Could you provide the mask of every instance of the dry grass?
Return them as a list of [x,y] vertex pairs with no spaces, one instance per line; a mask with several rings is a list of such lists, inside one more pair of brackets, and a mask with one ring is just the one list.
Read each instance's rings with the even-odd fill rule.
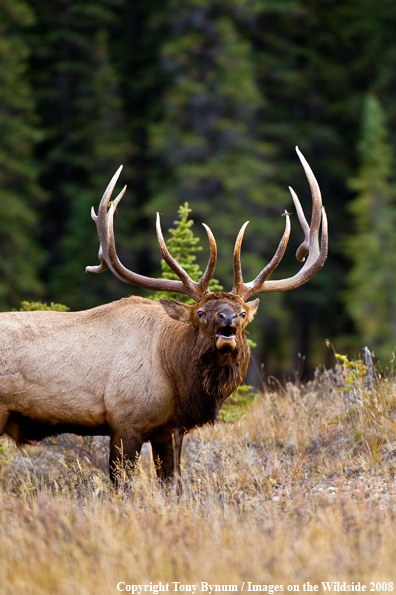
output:
[[97,594],[117,593],[117,583],[136,584],[169,583],[169,592],[174,592],[173,581],[201,586],[201,581],[247,588],[247,582],[262,585],[291,585],[318,584],[322,593],[321,581],[362,581],[370,592],[370,583],[395,581],[396,542],[395,538],[396,504],[396,384],[381,379],[373,392],[366,391],[359,375],[351,382],[346,369],[340,366],[306,386],[293,385],[261,395],[250,408],[245,418],[232,424],[217,424],[191,434],[184,449],[183,492],[178,499],[173,488],[164,489],[156,481],[148,452],[144,452],[134,474],[126,476],[123,487],[115,494],[105,475],[106,455],[101,440],[92,443],[69,437],[21,452],[4,443],[0,458],[0,594]]

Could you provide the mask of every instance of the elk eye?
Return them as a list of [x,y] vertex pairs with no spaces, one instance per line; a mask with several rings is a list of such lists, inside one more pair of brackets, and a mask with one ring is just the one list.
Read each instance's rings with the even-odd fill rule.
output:
[[198,310],[197,315],[198,313],[199,318],[203,318],[205,316],[205,312],[201,310]]
[[246,317],[246,312],[244,311],[242,311],[240,315],[243,319],[244,318]]

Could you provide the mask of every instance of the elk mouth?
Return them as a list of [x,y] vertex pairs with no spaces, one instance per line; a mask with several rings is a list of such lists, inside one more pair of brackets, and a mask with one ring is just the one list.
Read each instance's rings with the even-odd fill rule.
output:
[[231,325],[227,325],[222,327],[220,331],[216,334],[216,347],[219,349],[236,349],[236,338],[235,329]]

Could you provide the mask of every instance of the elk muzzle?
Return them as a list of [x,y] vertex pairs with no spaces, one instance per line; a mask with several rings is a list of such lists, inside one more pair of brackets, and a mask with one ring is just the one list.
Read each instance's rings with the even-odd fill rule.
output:
[[232,350],[236,348],[236,332],[238,320],[238,315],[234,313],[230,314],[226,314],[221,312],[217,316],[219,325],[218,327],[218,331],[216,335],[216,347],[221,350],[222,349],[227,349]]

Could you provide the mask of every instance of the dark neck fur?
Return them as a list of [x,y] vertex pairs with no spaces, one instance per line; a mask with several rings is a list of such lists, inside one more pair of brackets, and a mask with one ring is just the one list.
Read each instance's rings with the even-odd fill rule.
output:
[[215,347],[200,351],[198,344],[192,358],[186,368],[186,381],[182,393],[178,391],[178,395],[176,409],[177,427],[187,429],[214,422],[221,406],[224,401],[240,384],[246,374],[250,355],[246,339],[244,336],[242,343],[239,349],[231,351],[220,351]]

